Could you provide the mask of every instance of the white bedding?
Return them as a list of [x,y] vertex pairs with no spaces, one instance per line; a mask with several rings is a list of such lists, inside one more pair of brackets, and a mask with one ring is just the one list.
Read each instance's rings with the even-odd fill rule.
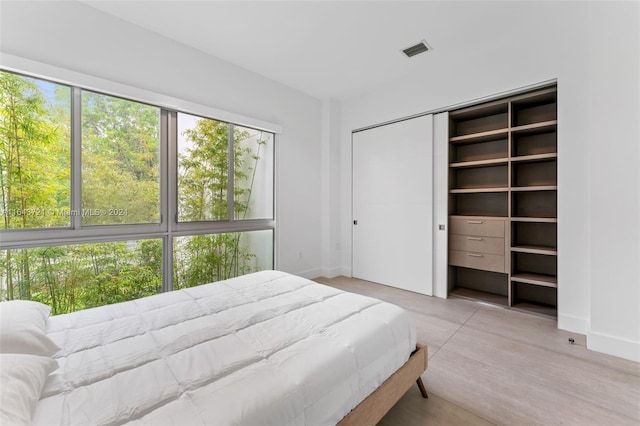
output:
[[33,417],[33,424],[60,425],[102,424],[255,425],[334,425],[402,365],[416,346],[416,333],[409,314],[397,306],[366,297],[349,293],[278,271],[264,271],[220,282],[50,318],[47,325],[47,335],[62,348],[55,357],[61,366],[47,381]]

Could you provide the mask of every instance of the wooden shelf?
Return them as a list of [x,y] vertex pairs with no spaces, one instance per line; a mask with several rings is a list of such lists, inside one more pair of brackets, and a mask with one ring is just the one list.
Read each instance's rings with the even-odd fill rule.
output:
[[498,159],[479,160],[475,161],[471,161],[452,163],[448,166],[451,168],[462,168],[483,167],[487,167],[497,165],[503,165],[508,164],[508,158],[496,158]]
[[449,193],[454,194],[459,194],[482,193],[489,193],[504,192],[508,192],[508,187],[492,187],[490,188],[473,188],[457,189],[453,189],[449,190]]
[[515,310],[523,312],[529,314],[533,314],[545,317],[549,317],[553,319],[557,319],[557,308],[554,306],[539,304],[531,302],[523,302],[514,303],[511,308]]
[[455,219],[461,219],[488,220],[495,220],[493,219],[502,220],[507,220],[508,218],[507,216],[493,215],[489,216],[485,215],[449,215],[450,218]]
[[503,128],[501,129],[493,130],[482,132],[459,136],[452,137],[448,140],[452,143],[477,143],[492,140],[499,136],[508,137],[508,128]]
[[531,132],[537,132],[550,131],[556,128],[557,124],[557,120],[550,120],[548,121],[512,127],[511,130],[512,133]]
[[508,102],[504,99],[501,99],[492,101],[468,107],[450,112],[450,116],[452,119],[466,121],[489,116],[504,114],[508,112]]
[[461,190],[457,193],[450,193],[450,213],[462,216],[501,216],[503,217],[508,215],[508,198],[509,192],[503,189],[498,192],[474,192],[478,190]]
[[543,100],[550,101],[555,100],[557,91],[556,86],[543,89],[535,92],[534,97],[529,93],[524,94],[515,96],[510,99],[512,103],[529,102],[533,99]]
[[557,218],[553,218],[531,217],[511,217],[511,221],[516,222],[528,222],[549,223],[556,223],[558,222]]
[[544,90],[527,96],[512,98],[510,104],[510,120],[512,127],[540,123],[557,119],[557,94],[555,90],[548,91]]
[[466,299],[470,299],[476,301],[480,301],[504,307],[508,307],[508,300],[507,296],[470,289],[462,287],[456,287],[450,294],[450,296],[455,297]]
[[557,255],[557,248],[551,247],[538,246],[528,245],[520,245],[516,246],[512,246],[511,249],[512,252],[529,253],[533,254],[552,255]]
[[511,222],[511,244],[512,250],[523,248],[530,248],[553,250],[557,250],[557,227],[555,223],[543,223],[521,222]]
[[537,186],[515,187],[511,187],[511,191],[519,191],[517,192],[526,191],[546,191],[557,190],[557,185],[542,185],[541,186]]
[[547,287],[557,288],[557,277],[553,276],[545,275],[530,273],[516,273],[511,276],[511,281]]
[[532,162],[548,160],[557,159],[558,154],[554,152],[555,153],[549,153],[529,155],[511,157],[511,162]]
[[[511,191],[512,198],[511,213],[511,217],[542,218],[553,219],[557,217],[557,191],[551,190],[525,190],[521,191]],[[529,188],[536,188],[534,187],[526,187]]]

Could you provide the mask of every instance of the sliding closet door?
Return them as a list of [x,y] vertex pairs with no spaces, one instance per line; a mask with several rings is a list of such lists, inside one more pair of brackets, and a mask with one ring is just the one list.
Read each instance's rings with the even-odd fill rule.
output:
[[425,294],[432,295],[432,164],[432,147],[433,131],[432,114],[355,133],[352,137],[353,159],[353,223],[352,228],[353,248],[352,273],[354,277]]

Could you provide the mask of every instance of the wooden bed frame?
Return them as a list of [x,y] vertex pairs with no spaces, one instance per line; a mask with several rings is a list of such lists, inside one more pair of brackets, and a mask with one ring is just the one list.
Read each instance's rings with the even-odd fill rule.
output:
[[378,388],[358,405],[338,423],[338,426],[375,426],[406,392],[413,383],[417,383],[423,397],[428,399],[428,395],[421,378],[421,374],[426,370],[428,362],[427,354],[429,349],[424,345],[417,344],[416,349],[411,355],[409,359]]

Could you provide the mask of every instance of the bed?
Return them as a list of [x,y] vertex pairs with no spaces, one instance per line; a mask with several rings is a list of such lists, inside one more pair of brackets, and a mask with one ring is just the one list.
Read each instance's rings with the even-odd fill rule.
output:
[[[41,389],[36,400],[31,402],[31,422],[35,425],[131,424],[292,425],[374,425],[416,381],[427,397],[419,376],[427,367],[426,347],[416,343],[416,332],[409,313],[394,305],[371,298],[342,291],[279,271],[263,271],[232,279],[116,304],[46,318],[42,340],[49,345],[50,358],[33,350],[29,356],[54,361],[40,367]],[[3,371],[3,387],[8,383]],[[3,393],[3,407],[8,399]]]

